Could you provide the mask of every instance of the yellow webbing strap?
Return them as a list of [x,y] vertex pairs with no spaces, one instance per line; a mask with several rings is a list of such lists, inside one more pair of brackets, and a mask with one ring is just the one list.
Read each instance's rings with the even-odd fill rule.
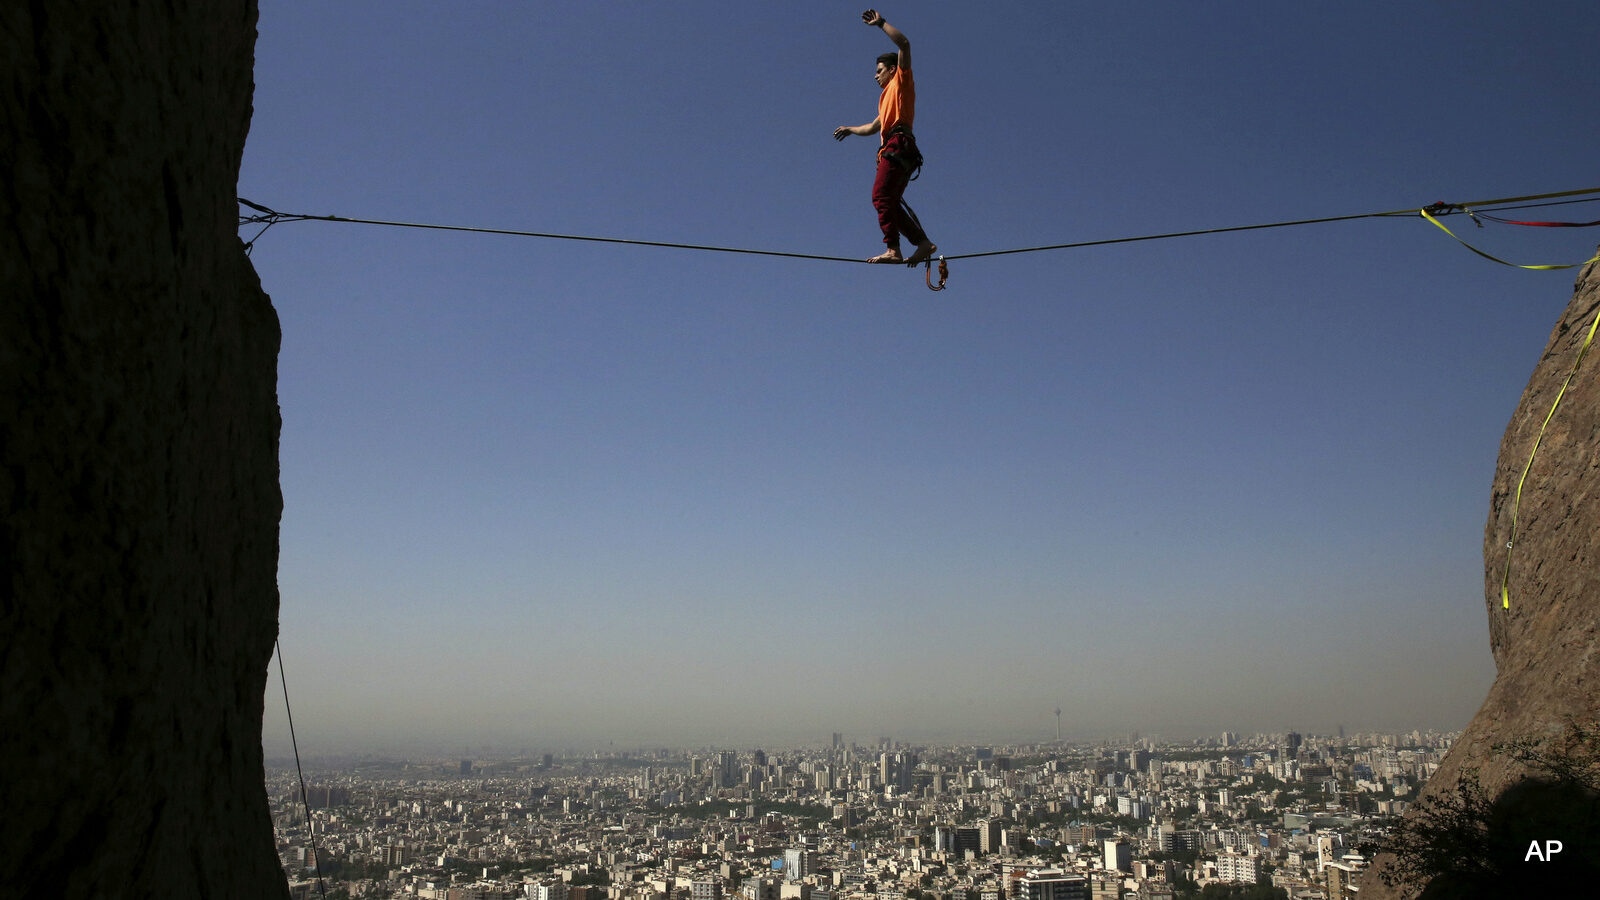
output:
[[1506,545],[1507,553],[1501,591],[1503,608],[1509,609],[1509,597],[1508,586],[1512,552],[1516,537],[1518,515],[1524,482],[1530,470],[1546,429],[1591,345],[1600,324],[1600,312],[1597,312],[1570,370],[1555,400],[1540,429],[1527,462],[1518,480],[1512,514],[1511,531]]
[[[1597,313],[1573,364],[1549,412],[1542,423],[1527,462],[1518,481],[1513,505],[1511,529],[1506,546],[1507,552],[1501,588],[1502,607],[1509,610],[1509,577],[1517,529],[1522,491],[1545,432],[1591,345],[1597,330],[1600,326],[1600,313]],[[1420,209],[1418,213],[1477,255],[1503,265],[1532,270],[1561,270],[1589,264],[1600,259],[1600,253],[1582,263],[1563,265],[1518,265],[1501,260],[1476,248],[1459,238],[1425,209]]]
[[1462,240],[1435,218],[1425,208],[1417,211],[1426,219],[1438,227],[1465,247],[1481,257],[1503,265],[1532,270],[1555,270],[1568,269],[1587,264],[1600,258],[1600,253],[1582,263],[1561,265],[1522,265],[1506,262],[1482,251]]

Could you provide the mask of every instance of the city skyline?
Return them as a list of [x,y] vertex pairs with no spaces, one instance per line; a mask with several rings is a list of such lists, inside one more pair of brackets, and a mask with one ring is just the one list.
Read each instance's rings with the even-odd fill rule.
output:
[[1039,900],[1191,900],[1207,882],[1270,886],[1281,900],[1313,887],[1338,900],[1353,900],[1345,890],[1367,870],[1372,848],[1404,813],[1459,734],[1353,735],[1350,740],[1312,735],[1243,736],[1224,733],[1205,745],[1156,744],[1145,737],[1099,747],[907,747],[881,735],[872,747],[842,746],[841,735],[808,749],[787,752],[661,749],[575,758],[361,760],[265,773],[280,856],[293,892],[310,894],[313,874],[353,896],[415,895],[426,900]]
[[[978,740],[1050,738],[1059,705],[1064,735],[1464,727],[1494,680],[1483,601],[1483,531],[1500,437],[1572,285],[1571,273],[1517,271],[1476,257],[1419,217],[1397,217],[952,262],[947,291],[927,293],[920,273],[879,266],[307,221],[240,231],[282,322],[280,630],[302,751],[478,744],[802,741],[835,731]],[[927,163],[906,196],[946,254],[1334,216],[1592,186],[1588,82],[1594,4],[1436,6],[1366,0],[1329,7],[1022,4],[1000,16],[941,1],[881,9],[916,47],[917,139]],[[260,13],[254,109],[239,195],[290,212],[865,257],[880,248],[870,197],[874,141],[831,136],[874,110],[873,58],[893,46],[842,2],[741,10],[700,2],[632,5],[603,16],[564,4],[264,3]],[[1577,263],[1595,252],[1589,231],[1492,226],[1455,232],[1514,263]],[[273,676],[263,739],[275,755],[289,735]],[[1422,66],[1418,47],[1458,51]]]
[[[359,744],[322,747],[301,757],[302,764],[345,763],[358,759],[433,761],[530,759],[552,754],[557,759],[649,758],[662,754],[685,760],[698,753],[736,752],[809,753],[824,749],[877,754],[882,748],[926,748],[1029,752],[1080,751],[1120,746],[1189,746],[1234,752],[1275,745],[1289,734],[1322,741],[1367,745],[1400,744],[1427,739],[1450,739],[1460,730],[1423,727],[1388,729],[1348,728],[1341,723],[1326,731],[1285,728],[1280,729],[1181,734],[1142,730],[1040,740],[1006,740],[974,734],[958,739],[914,735],[834,733],[786,740],[751,739],[679,743],[643,741],[632,743],[603,739],[594,742],[480,741],[463,734],[447,739],[427,742],[413,741],[386,747]],[[283,747],[274,747],[269,737],[268,766],[291,764],[295,757],[286,737]]]

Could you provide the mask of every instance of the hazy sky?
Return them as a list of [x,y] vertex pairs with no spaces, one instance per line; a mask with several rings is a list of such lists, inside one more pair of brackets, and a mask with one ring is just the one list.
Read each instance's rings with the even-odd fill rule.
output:
[[[1482,261],[1418,218],[1364,221],[952,262],[948,291],[928,293],[921,272],[840,263],[322,223],[281,224],[261,238],[252,259],[282,319],[282,634],[301,752],[788,743],[848,739],[1053,739],[1058,704],[1069,736],[1462,728],[1492,682],[1480,549],[1498,440],[1573,284],[1572,272],[1525,272]],[[906,195],[943,251],[954,254],[1596,187],[1596,3],[1350,2],[902,3],[881,9],[913,42],[924,172]],[[872,60],[893,45],[859,20],[862,3],[262,2],[254,115],[239,193],[285,211],[867,257],[881,249],[869,198],[876,138],[830,139],[876,115]],[[1457,233],[1516,262],[1578,262],[1594,252],[1595,231],[1475,227],[1456,217]],[[263,739],[277,753],[289,742],[274,669]],[[1596,219],[1593,204],[1533,216]]]

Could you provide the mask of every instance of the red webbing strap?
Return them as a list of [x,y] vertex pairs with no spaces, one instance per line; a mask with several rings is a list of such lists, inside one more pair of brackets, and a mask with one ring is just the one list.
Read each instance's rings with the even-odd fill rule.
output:
[[1522,221],[1505,219],[1479,212],[1472,214],[1476,217],[1487,219],[1503,224],[1525,226],[1548,227],[1587,227],[1600,226],[1600,220],[1589,222],[1561,222],[1539,221]]

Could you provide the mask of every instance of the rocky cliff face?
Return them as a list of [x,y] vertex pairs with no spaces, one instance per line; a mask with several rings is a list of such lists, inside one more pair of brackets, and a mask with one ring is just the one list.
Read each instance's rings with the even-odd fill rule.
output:
[[[1501,442],[1484,542],[1485,600],[1497,676],[1486,700],[1427,787],[1424,796],[1447,796],[1473,772],[1492,800],[1532,773],[1495,745],[1517,740],[1553,738],[1564,730],[1567,717],[1592,718],[1600,695],[1600,500],[1600,347],[1591,347],[1569,384],[1568,377],[1600,309],[1600,263],[1591,263],[1579,274],[1574,297],[1556,324]],[[1531,825],[1527,835],[1506,834],[1508,845],[1499,849],[1517,869],[1531,841],[1563,836],[1531,833],[1539,828]],[[1416,895],[1420,885],[1390,890],[1369,877],[1361,896],[1387,898]],[[1509,609],[1501,601],[1515,506],[1515,544],[1510,552]],[[1565,835],[1570,858],[1585,839],[1592,845],[1597,835]],[[1536,878],[1541,865],[1533,860],[1525,871]],[[1528,466],[1537,439],[1539,448]]]
[[261,708],[277,617],[277,319],[236,237],[235,185],[250,114],[256,10],[253,0],[21,0],[0,5],[0,430],[0,792],[6,811],[0,834],[0,884],[17,896],[108,897],[285,897],[287,887],[275,857],[262,775]]

